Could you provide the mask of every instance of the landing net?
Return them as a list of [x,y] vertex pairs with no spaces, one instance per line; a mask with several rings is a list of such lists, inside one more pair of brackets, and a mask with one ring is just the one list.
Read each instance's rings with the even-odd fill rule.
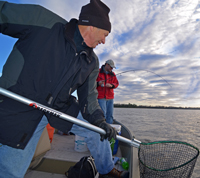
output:
[[197,158],[199,154],[199,149],[190,144],[184,142],[172,141],[158,141],[160,142],[142,143],[141,144],[138,153],[139,161],[140,173],[140,177],[143,178],[190,178],[192,174]]

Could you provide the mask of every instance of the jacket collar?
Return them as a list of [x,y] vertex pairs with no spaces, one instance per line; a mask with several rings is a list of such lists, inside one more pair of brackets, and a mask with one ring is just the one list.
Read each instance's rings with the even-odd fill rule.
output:
[[75,51],[79,53],[86,52],[87,56],[90,60],[92,60],[93,48],[88,47],[84,42],[82,37],[78,28],[78,20],[76,19],[71,19],[70,22],[65,25],[65,36],[68,41],[70,41]]
[[[101,70],[100,68],[100,73],[105,73],[104,69],[105,65],[102,65]],[[115,76],[115,75],[112,71],[107,73],[111,75],[111,76]]]

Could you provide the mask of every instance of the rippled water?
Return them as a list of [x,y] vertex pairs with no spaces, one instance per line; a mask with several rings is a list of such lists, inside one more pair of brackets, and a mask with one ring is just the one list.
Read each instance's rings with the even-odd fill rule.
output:
[[[128,108],[114,108],[114,118],[122,123],[130,129],[135,137],[137,139],[143,142],[166,140],[184,141],[191,144],[195,146],[200,149],[200,110],[193,110],[171,109],[150,109]],[[200,178],[200,156],[199,156],[192,175],[192,178]]]

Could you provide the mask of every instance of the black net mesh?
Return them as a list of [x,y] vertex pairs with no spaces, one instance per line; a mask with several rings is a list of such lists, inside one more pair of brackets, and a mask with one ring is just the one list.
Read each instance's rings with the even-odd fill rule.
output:
[[145,143],[141,143],[138,154],[139,159],[140,175],[141,178],[187,178],[191,177],[199,152],[198,148],[195,147],[189,144],[184,142],[170,141],[161,141],[159,142]]

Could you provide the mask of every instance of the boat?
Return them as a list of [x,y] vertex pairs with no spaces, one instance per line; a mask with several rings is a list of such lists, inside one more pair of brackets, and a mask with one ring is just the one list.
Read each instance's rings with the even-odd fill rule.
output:
[[[24,178],[46,178],[44,177],[53,178],[62,178],[66,177],[65,173],[69,168],[77,163],[82,157],[91,155],[89,151],[81,152],[77,152],[75,149],[75,135],[61,135],[55,132],[52,143],[50,145],[48,134],[46,128],[45,128],[39,141],[36,149],[35,154]],[[119,141],[118,152],[112,157],[122,157],[126,158],[126,159],[129,164],[129,178],[139,178],[139,170],[138,153],[138,149],[126,143]],[[132,134],[126,126],[119,122],[115,120],[114,123],[115,124],[121,125],[121,136],[129,139],[133,138]],[[116,164],[116,168],[120,170],[122,169],[121,164]]]

